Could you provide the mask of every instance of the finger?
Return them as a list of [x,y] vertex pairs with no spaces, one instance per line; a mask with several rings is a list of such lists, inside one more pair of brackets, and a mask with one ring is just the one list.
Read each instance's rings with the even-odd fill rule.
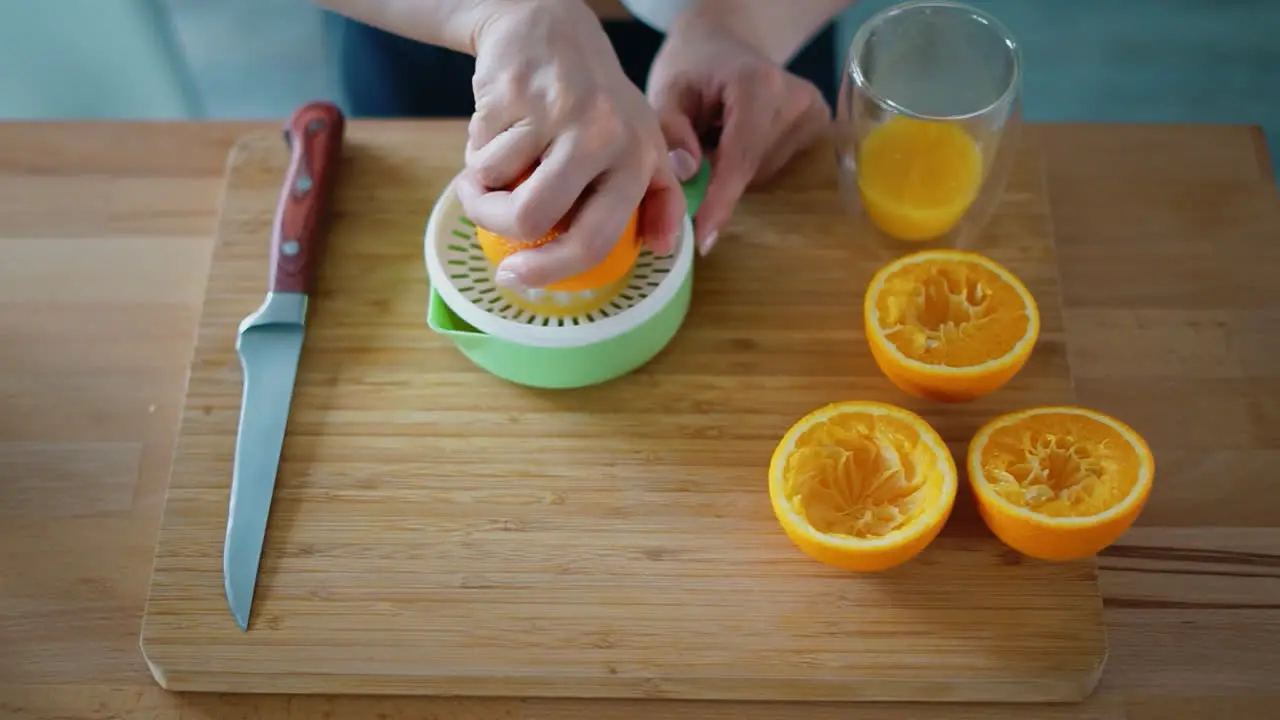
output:
[[737,92],[726,94],[723,127],[712,165],[712,171],[708,186],[694,222],[700,252],[705,255],[715,243],[720,230],[727,221],[754,176],[762,158],[763,148],[775,143],[778,130],[772,126],[777,109],[767,106],[749,89],[739,88]]
[[667,144],[669,165],[679,182],[687,182],[696,175],[702,159],[701,147],[692,125],[687,117],[681,116],[666,118],[659,116],[660,121]]
[[639,233],[645,244],[654,254],[661,257],[671,254],[675,250],[680,239],[684,218],[687,212],[685,196],[673,171],[669,168],[659,168],[651,181],[641,204],[639,228]]
[[554,228],[554,223],[544,227],[525,231],[519,223],[520,205],[514,190],[493,189],[485,185],[472,169],[465,169],[458,177],[454,187],[467,217],[479,227],[518,242],[531,242],[541,239]]
[[501,214],[504,203],[510,203],[511,192],[506,190],[492,190],[479,180],[473,170],[466,168],[457,177],[454,186],[467,217],[478,226],[497,232],[492,223],[494,217]]
[[468,124],[468,148],[477,150],[485,147],[498,136],[529,116],[522,103],[494,101],[478,105]]
[[530,242],[543,237],[563,221],[571,221],[574,209],[589,186],[605,169],[608,158],[605,154],[577,151],[570,136],[562,136],[553,142],[546,155],[523,183],[510,190],[493,188],[480,179],[474,170],[468,169],[464,174],[465,182],[459,184],[459,196],[470,218],[477,224],[495,233],[520,241]]
[[504,222],[505,226],[524,237],[539,238],[562,220],[572,221],[572,214],[592,185],[608,168],[614,157],[613,149],[590,137],[584,132],[573,132],[556,137],[533,172],[512,194],[514,205],[511,216]]
[[803,111],[780,136],[778,140],[766,152],[752,181],[756,183],[767,180],[775,175],[796,155],[810,147],[832,130],[831,110],[815,86],[810,85],[811,95]]
[[663,81],[650,87],[649,99],[656,112],[669,152],[669,156],[677,177],[683,183],[695,175],[702,160],[702,148],[693,120],[698,106],[696,93],[691,90],[674,87]]
[[702,158],[702,151],[698,136],[689,117],[681,112],[671,111],[659,111],[658,118],[669,152],[669,160],[678,180],[684,182],[692,178],[696,173]]
[[657,114],[662,132],[669,150],[683,149],[691,155],[696,156],[701,150],[697,133],[689,116],[682,111],[666,108],[658,109]]
[[501,284],[518,287],[539,288],[589,270],[602,262],[617,242],[645,192],[647,183],[639,174],[623,169],[603,176],[597,188],[585,201],[568,230],[553,242],[508,256],[498,268],[496,279]]
[[550,141],[546,133],[529,120],[521,120],[481,148],[472,148],[469,144],[466,150],[466,164],[485,187],[495,189],[508,189],[535,165],[547,149]]
[[700,255],[707,255],[717,242],[720,230],[728,220],[749,183],[753,173],[750,167],[741,162],[730,159],[726,161],[713,161],[712,174],[706,191],[694,221],[695,236]]

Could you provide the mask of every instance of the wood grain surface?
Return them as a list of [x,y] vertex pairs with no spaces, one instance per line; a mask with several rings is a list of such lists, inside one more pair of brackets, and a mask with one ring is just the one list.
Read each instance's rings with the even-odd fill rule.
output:
[[1043,335],[1032,360],[1008,387],[978,402],[953,406],[916,401],[893,388],[873,364],[859,322],[863,286],[878,264],[851,234],[838,197],[830,148],[818,148],[744,205],[723,236],[728,248],[697,267],[693,308],[679,336],[656,361],[624,379],[583,391],[535,392],[503,382],[474,367],[423,322],[428,291],[421,251],[426,214],[462,162],[463,128],[349,131],[331,230],[317,284],[248,634],[231,623],[222,592],[222,543],[242,383],[234,345],[237,322],[261,303],[269,226],[289,156],[275,134],[251,135],[233,151],[142,637],[142,648],[161,683],[175,690],[801,700],[1079,701],[1093,689],[1106,654],[1095,562],[1038,563],[1011,552],[984,530],[966,494],[940,538],[911,565],[872,578],[819,566],[791,547],[772,516],[765,489],[768,459],[787,426],[814,408],[844,398],[900,403],[925,415],[962,458],[968,439],[987,418],[1019,407],[1073,401],[1043,171],[1033,152],[1019,165],[986,237],[986,251],[1022,276],[1041,306]]
[[[1280,534],[1273,478],[1280,447],[1279,302],[1275,298],[1280,203],[1257,128],[1173,126],[1032,126],[1029,142],[1045,159],[1065,296],[1067,334],[1079,401],[1134,419],[1162,460],[1160,482],[1138,526],[1099,559],[1110,653],[1101,686],[1086,703],[1048,706],[865,704],[860,705],[655,701],[397,698],[166,693],[155,685],[138,650],[139,626],[211,248],[226,156],[233,141],[248,130],[278,131],[276,124],[13,124],[0,128],[0,528],[0,717],[214,719],[355,717],[535,720],[843,718],[1123,718],[1157,720],[1206,717],[1271,718],[1280,700],[1274,668],[1280,665]],[[1100,277],[1128,277],[1120,286],[1095,282]]]

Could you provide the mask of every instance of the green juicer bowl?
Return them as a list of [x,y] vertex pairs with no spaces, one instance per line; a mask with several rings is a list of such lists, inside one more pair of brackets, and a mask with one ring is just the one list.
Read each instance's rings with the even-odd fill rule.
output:
[[507,307],[489,284],[492,272],[475,244],[474,229],[465,218],[451,183],[433,209],[424,244],[431,286],[426,323],[434,331],[450,339],[460,352],[477,366],[498,377],[519,385],[548,389],[567,389],[591,386],[619,378],[645,365],[668,345],[684,321],[692,295],[694,242],[690,218],[697,210],[709,181],[710,167],[705,161],[697,176],[683,186],[689,210],[676,251],[668,258],[654,258],[650,252],[643,252],[627,289],[609,306],[587,318],[560,319],[534,318]]

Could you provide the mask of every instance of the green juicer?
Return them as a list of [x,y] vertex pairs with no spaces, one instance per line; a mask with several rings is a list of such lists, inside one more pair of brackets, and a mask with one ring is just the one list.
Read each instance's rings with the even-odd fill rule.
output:
[[697,210],[709,182],[710,166],[705,161],[696,176],[683,186],[689,210],[674,252],[661,258],[643,249],[624,288],[603,307],[574,315],[544,314],[526,310],[504,299],[493,279],[495,269],[484,255],[457,196],[454,183],[450,183],[434,206],[425,231],[424,252],[430,288],[427,322],[431,329],[449,338],[460,351],[477,366],[507,381],[536,388],[563,389],[585,387],[616,379],[644,365],[665,348],[682,325],[691,301],[695,247],[691,217]]

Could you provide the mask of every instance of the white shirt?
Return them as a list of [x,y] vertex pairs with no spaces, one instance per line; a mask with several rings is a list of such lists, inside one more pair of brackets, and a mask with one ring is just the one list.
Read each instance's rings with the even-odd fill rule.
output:
[[686,7],[688,0],[619,0],[623,5],[638,19],[657,30],[665,32],[674,20]]

